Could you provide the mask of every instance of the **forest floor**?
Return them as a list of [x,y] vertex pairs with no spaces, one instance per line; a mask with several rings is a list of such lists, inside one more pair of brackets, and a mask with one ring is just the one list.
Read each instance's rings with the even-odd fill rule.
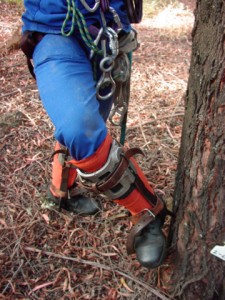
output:
[[[53,127],[41,104],[35,82],[29,73],[24,56],[19,49],[6,54],[2,52],[0,56],[0,99],[1,103],[0,130],[0,202],[0,299],[150,299],[166,299],[166,283],[161,275],[169,268],[169,257],[160,268],[150,271],[140,266],[134,256],[126,256],[126,238],[131,226],[127,213],[124,209],[102,198],[102,210],[97,216],[84,218],[47,206],[45,196],[51,172],[51,156],[54,144]],[[134,53],[130,103],[126,139],[130,146],[140,147],[145,152],[145,157],[139,159],[142,168],[155,190],[161,194],[171,207],[184,112],[184,98],[187,85],[191,51],[191,32],[194,20],[192,7],[186,5],[170,6],[151,18],[145,18],[141,24],[135,26],[139,34],[140,48]],[[21,22],[20,18],[21,10],[17,6],[0,1],[1,10],[0,21],[0,45],[4,45]],[[119,140],[119,130],[108,124],[109,129]]]

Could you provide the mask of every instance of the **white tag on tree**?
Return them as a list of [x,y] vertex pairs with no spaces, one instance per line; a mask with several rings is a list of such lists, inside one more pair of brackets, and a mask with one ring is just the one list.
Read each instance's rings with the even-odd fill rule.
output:
[[212,254],[221,259],[225,261],[225,245],[223,246],[216,246],[209,252]]

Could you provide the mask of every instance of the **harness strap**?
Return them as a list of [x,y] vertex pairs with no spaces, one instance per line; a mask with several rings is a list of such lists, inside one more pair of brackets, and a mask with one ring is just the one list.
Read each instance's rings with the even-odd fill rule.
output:
[[154,221],[155,217],[149,210],[146,210],[140,213],[139,216],[140,217],[138,223],[133,226],[127,238],[127,242],[126,247],[128,256],[129,255],[135,253],[134,244],[134,239],[141,234],[142,230],[148,225],[152,222]]
[[70,156],[69,157],[69,152],[67,148],[56,150],[51,156],[51,158],[58,154],[58,159],[62,167],[61,174],[61,180],[60,187],[58,190],[52,183],[51,186],[51,190],[57,194],[62,198],[66,198],[68,195],[68,190],[74,188],[76,185],[76,183],[74,184],[68,189],[68,182],[69,172],[71,167],[70,162],[68,159]]
[[125,171],[129,165],[129,158],[136,154],[143,154],[143,152],[138,148],[131,148],[133,149],[128,149],[123,155],[121,160],[116,170],[110,175],[106,181],[102,183],[96,184],[95,185],[96,190],[102,193],[110,189],[117,183],[119,178],[121,178]]
[[28,69],[33,78],[36,80],[36,76],[34,72],[34,67],[32,63],[30,58],[26,57]]
[[[114,172],[107,177],[103,182],[94,183],[90,185],[87,185],[82,182],[82,184],[86,189],[101,193],[104,193],[117,185],[118,181],[123,175],[126,170],[129,166],[131,157],[137,154],[141,154],[144,155],[144,154],[140,148],[130,148],[132,149],[128,149],[121,155],[121,159],[117,167]],[[145,198],[151,205],[152,207],[151,212],[155,215],[159,214],[159,212],[163,209],[164,205],[162,201],[155,195],[150,192],[146,187],[139,176],[136,173],[134,174],[135,178],[134,184],[137,189]]]
[[20,47],[23,52],[26,56],[27,58],[27,62],[28,68],[32,76],[36,81],[36,77],[34,73],[34,69],[33,65],[31,61],[32,59],[34,50],[36,46],[42,39],[45,35],[44,33],[39,32],[25,31],[22,36],[20,43]]

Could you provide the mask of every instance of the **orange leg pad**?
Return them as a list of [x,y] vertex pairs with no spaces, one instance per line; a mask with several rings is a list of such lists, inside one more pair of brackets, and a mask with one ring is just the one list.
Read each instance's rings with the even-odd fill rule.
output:
[[[135,215],[139,213],[145,209],[147,209],[151,210],[153,207],[144,197],[137,189],[135,189],[124,199],[117,200],[113,200],[118,204],[124,206],[125,208],[129,210],[132,215]],[[147,178],[146,177],[138,165],[135,159],[131,157],[131,160],[135,167],[136,171],[138,175],[141,179],[145,186],[149,191],[150,193],[154,195],[155,194],[153,189],[148,182]]]
[[124,207],[128,210],[129,210],[132,215],[135,215],[139,213],[145,209],[150,209],[150,211],[152,207],[148,201],[141,195],[139,191],[135,189],[124,199],[116,200],[113,201],[120,205]]
[[[52,182],[51,182],[54,187],[55,192],[56,190],[60,191],[62,181],[63,169],[66,166],[62,166],[62,165],[58,159],[59,154],[55,154],[57,155],[54,155],[52,171]],[[70,167],[67,181],[67,185],[68,189],[73,185],[77,176],[77,172],[75,168]],[[55,148],[55,152],[56,151],[61,149],[61,146],[59,142],[56,142]],[[52,192],[54,196],[58,196],[53,190],[52,188],[51,191]]]
[[70,161],[70,163],[74,164],[76,167],[85,172],[91,173],[96,171],[100,169],[106,162],[108,157],[112,142],[112,139],[110,135],[107,135],[104,141],[103,142],[94,154],[89,157],[82,160],[77,161],[75,160]]

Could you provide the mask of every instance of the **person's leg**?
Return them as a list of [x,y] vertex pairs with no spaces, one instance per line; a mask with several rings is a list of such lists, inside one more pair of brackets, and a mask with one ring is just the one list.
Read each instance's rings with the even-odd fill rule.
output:
[[72,163],[77,167],[78,173],[82,184],[87,188],[103,194],[109,199],[126,208],[132,215],[132,221],[134,225],[128,238],[127,249],[129,254],[136,252],[137,258],[142,265],[148,268],[154,268],[162,264],[166,253],[166,240],[161,228],[163,225],[167,211],[163,202],[155,193],[133,156],[142,152],[138,148],[126,149],[120,145],[109,136],[108,134],[106,138],[94,154],[89,157],[79,161],[74,160]]
[[62,208],[71,212],[84,216],[88,216],[96,213],[99,211],[99,207],[96,201],[84,196],[82,191],[77,185],[76,179],[77,177],[77,172],[76,168],[69,163],[71,157],[69,157],[68,149],[67,149],[58,142],[56,142],[55,151],[53,155],[52,174],[52,178],[51,183],[47,191],[47,199],[52,202],[56,204],[60,209]]
[[68,148],[74,160],[70,162],[77,168],[81,179],[86,185],[105,194],[112,200],[128,209],[138,221],[132,236],[129,240],[130,252],[135,251],[141,264],[149,268],[158,266],[162,263],[166,250],[166,241],[161,229],[164,219],[164,204],[156,195],[136,162],[131,156],[136,152],[132,150],[127,151],[111,138],[107,133],[105,123],[99,111],[99,104],[96,98],[95,84],[90,63],[82,49],[74,38],[64,38],[56,36],[47,35],[35,49],[34,58],[35,70],[38,86],[43,103],[56,128],[55,133],[57,140]]
[[[93,79],[93,74],[91,65],[85,53],[80,45],[74,37],[66,38],[55,35],[46,35],[36,47],[33,58],[38,87],[43,104],[55,127],[55,136],[58,142],[56,146],[55,150],[59,150],[60,146],[59,143],[65,146],[69,151],[70,155],[78,160],[92,155],[105,138],[107,132],[104,119],[99,111],[99,104],[95,96],[95,82]],[[65,179],[65,173],[67,176],[67,186],[68,190],[73,184],[72,182],[76,176],[76,170],[72,169],[67,161],[62,161],[62,154],[57,153],[54,157],[52,177],[51,192],[56,197],[66,197],[67,190],[61,188]],[[73,209],[74,213],[78,210]],[[96,213],[96,206],[94,210]]]
[[43,104],[47,112],[55,127],[55,136],[58,141],[69,149],[71,155],[78,160],[82,159],[89,156],[95,152],[106,136],[107,130],[103,119],[99,112],[99,104],[95,95],[95,84],[91,63],[80,45],[74,37],[67,38],[56,35],[46,35],[36,47],[33,58],[38,87]]

